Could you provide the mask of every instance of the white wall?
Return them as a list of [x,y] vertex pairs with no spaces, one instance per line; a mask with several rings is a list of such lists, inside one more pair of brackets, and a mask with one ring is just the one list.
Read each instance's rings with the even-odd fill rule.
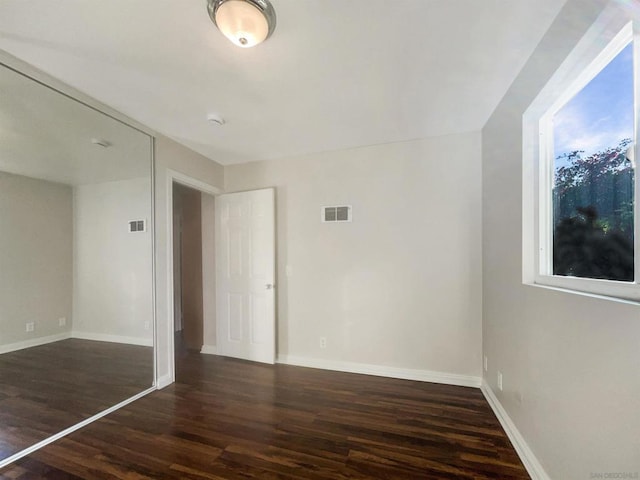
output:
[[[74,259],[73,336],[101,340],[110,340],[151,345],[153,337],[152,264],[152,233],[150,228],[151,204],[151,182],[149,178],[133,179],[74,187],[73,201],[74,207]],[[140,233],[128,233],[128,221],[142,219],[147,221],[147,231]]]
[[[278,326],[278,356],[287,359],[315,359],[440,372],[479,377],[481,373],[480,133],[464,134],[318,154],[283,160],[250,163],[225,168],[225,185],[228,192],[276,186]],[[321,205],[353,205],[353,223],[326,224],[320,223]],[[327,349],[320,349],[319,337],[327,337]],[[286,276],[287,265],[291,270],[291,277]]]
[[[0,350],[16,343],[37,341],[38,338],[68,333],[71,325],[72,295],[72,192],[70,187],[64,185],[22,176],[0,172],[0,224],[2,231],[0,235]],[[27,333],[24,325],[28,322],[35,322],[35,331]],[[60,328],[58,320],[61,316],[67,319],[66,326]]]
[[[594,20],[606,2],[593,0],[570,0],[498,107],[483,131],[483,348],[488,358],[489,370],[485,378],[535,455],[551,478],[565,480],[594,478],[591,474],[625,472],[640,472],[640,379],[640,306],[524,285],[522,279],[522,114]],[[496,388],[497,370],[504,374],[504,392]]]

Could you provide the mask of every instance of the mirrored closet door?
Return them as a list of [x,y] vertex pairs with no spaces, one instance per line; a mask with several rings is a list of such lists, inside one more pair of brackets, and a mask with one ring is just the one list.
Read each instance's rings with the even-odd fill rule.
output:
[[0,64],[0,466],[17,453],[150,388],[154,382],[152,194],[152,137],[6,66]]

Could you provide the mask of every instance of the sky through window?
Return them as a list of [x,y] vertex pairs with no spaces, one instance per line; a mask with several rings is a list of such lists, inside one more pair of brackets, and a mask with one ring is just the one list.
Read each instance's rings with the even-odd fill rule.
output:
[[[577,150],[583,150],[583,158],[619,144],[621,140],[634,137],[633,45],[629,44],[587,85],[555,114],[553,118],[554,144],[554,159]],[[566,165],[566,161],[556,159],[555,164],[556,169]]]

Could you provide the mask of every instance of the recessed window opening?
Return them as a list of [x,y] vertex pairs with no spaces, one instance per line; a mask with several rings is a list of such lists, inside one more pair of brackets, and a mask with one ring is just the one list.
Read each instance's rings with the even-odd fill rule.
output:
[[640,216],[638,211],[639,179],[636,170],[640,79],[638,26],[630,20],[626,12],[619,9],[607,18],[612,21],[603,29],[602,24],[596,24],[577,46],[524,115],[524,230],[531,240],[523,236],[525,252],[523,274],[524,282],[636,301],[640,300]]

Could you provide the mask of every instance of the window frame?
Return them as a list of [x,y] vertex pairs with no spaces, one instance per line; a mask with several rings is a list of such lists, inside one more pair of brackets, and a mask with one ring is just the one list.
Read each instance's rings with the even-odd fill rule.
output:
[[[612,2],[567,58],[523,116],[523,283],[560,289],[568,291],[636,302],[640,302],[640,172],[638,168],[640,133],[639,129],[640,109],[640,23],[631,17],[632,13],[617,6],[612,6]],[[634,282],[553,275],[553,220],[554,138],[552,120],[555,114],[596,77],[631,41],[633,43],[634,95],[634,138],[632,139],[635,159],[634,165]]]

